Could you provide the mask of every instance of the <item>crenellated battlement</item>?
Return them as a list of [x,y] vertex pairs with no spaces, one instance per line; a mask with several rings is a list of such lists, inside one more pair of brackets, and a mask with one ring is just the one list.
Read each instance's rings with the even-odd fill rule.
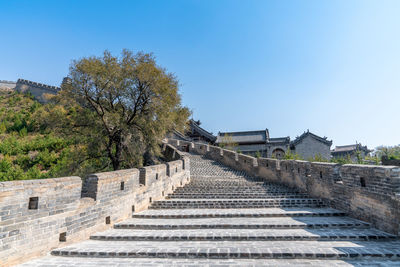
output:
[[31,81],[23,79],[18,79],[14,90],[24,93],[28,93],[32,94],[35,98],[37,100],[42,103],[46,103],[49,99],[45,96],[47,95],[53,95],[57,94],[60,90],[60,87],[48,85]]
[[388,166],[345,164],[301,161],[297,160],[280,160],[268,158],[256,158],[207,144],[168,139],[168,143],[183,151],[188,151],[205,156],[237,170],[244,171],[252,176],[261,178],[265,181],[279,183],[296,189],[313,197],[322,199],[332,207],[346,212],[352,217],[369,222],[376,228],[398,235],[400,230],[400,166]]
[[154,201],[162,199],[176,188],[190,182],[190,159],[169,145],[164,145],[163,150],[167,158],[173,160],[164,164],[155,165],[137,169],[130,169],[92,174],[84,179],[77,177],[67,177],[48,179],[5,181],[0,183],[0,266],[10,266],[40,255],[45,255],[51,248],[64,246],[71,243],[87,239],[94,232],[110,229],[114,224],[131,217],[134,212],[146,209]]
[[54,93],[57,93],[60,89],[60,87],[48,85],[31,81],[23,79],[18,79],[17,84],[22,84],[34,87],[39,88],[50,91]]

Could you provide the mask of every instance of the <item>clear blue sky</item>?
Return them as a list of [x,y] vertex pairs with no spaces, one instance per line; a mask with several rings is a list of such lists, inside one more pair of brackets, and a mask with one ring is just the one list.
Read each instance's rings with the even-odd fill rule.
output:
[[0,0],[0,79],[14,80],[22,78],[58,86],[63,77],[67,75],[71,60],[92,55],[101,55],[106,48],[117,55],[124,47],[136,51],[153,52],[161,65],[177,75],[180,81],[184,104],[193,110],[194,118],[203,121],[203,127],[215,133],[222,131],[251,130],[268,128],[272,137],[287,136],[295,137],[308,129],[321,136],[328,136],[337,145],[361,142],[371,147],[400,144],[400,1],[335,0],[329,1],[232,1],[213,0],[151,1],[12,1]]

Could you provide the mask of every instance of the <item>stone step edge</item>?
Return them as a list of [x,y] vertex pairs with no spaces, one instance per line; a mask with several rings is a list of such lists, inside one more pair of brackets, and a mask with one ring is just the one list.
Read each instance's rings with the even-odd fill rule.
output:
[[367,257],[369,258],[390,259],[400,259],[400,253],[368,252],[361,253],[353,252],[348,253],[339,251],[334,253],[308,252],[303,253],[297,252],[247,252],[249,251],[235,252],[234,251],[226,252],[190,251],[190,252],[144,251],[139,249],[137,250],[113,252],[103,251],[83,251],[53,250],[50,255],[57,256],[84,257],[104,257],[117,258],[121,257],[144,258],[203,258],[234,259],[242,258],[267,259],[343,259],[363,259]]
[[167,242],[178,241],[249,241],[391,241],[398,240],[398,238],[394,236],[382,235],[359,235],[349,236],[331,235],[309,236],[304,236],[300,235],[294,236],[270,236],[250,235],[246,236],[242,235],[228,235],[198,236],[190,234],[190,235],[155,236],[137,236],[131,235],[111,236],[101,235],[92,235],[89,239],[100,241],[163,241]]
[[[287,198],[278,199],[274,198],[254,199],[242,199],[238,198],[240,199],[219,199],[217,203],[236,203],[245,202],[243,203],[256,202],[260,202],[264,203],[273,202],[281,202],[279,203],[286,202],[295,203],[299,202],[301,203],[306,202],[321,203],[324,201],[323,200],[312,198]],[[208,199],[195,199],[191,200],[186,198],[181,200],[177,199],[169,200],[165,200],[155,201],[154,204],[165,203],[216,203],[215,201],[212,201]]]
[[249,196],[253,195],[260,196],[272,196],[276,197],[295,196],[308,196],[307,194],[291,193],[265,193],[251,192],[239,193],[235,192],[217,193],[194,193],[196,192],[190,193],[182,193],[174,192],[176,193],[172,193],[169,195],[174,195],[191,196],[195,195],[196,196],[223,196],[227,195],[232,196],[230,195],[241,196]]
[[149,215],[133,214],[131,218],[147,218],[151,219],[158,218],[169,218],[173,219],[184,218],[223,218],[228,217],[226,218],[243,217],[343,217],[349,215],[343,212],[327,212],[325,213],[285,213],[279,214],[281,213],[269,214],[268,213],[262,214],[252,214],[248,213],[238,214],[233,213],[231,214],[201,214],[173,215],[159,214],[161,215]]
[[[178,199],[227,199],[247,199],[245,198],[252,199],[265,199],[266,197],[269,199],[273,198],[274,199],[281,199],[294,198],[298,199],[300,197],[298,196],[270,196],[272,195],[267,196],[259,195],[260,196],[255,195],[251,195],[247,196],[243,195],[237,196],[233,195],[213,196],[208,196],[200,195],[202,196],[186,195],[171,195],[173,196],[168,196],[165,198],[169,200]],[[305,200],[308,197],[304,196]]]
[[191,209],[229,209],[233,208],[240,209],[253,209],[266,208],[290,208],[297,207],[318,208],[326,208],[327,206],[328,205],[320,204],[311,204],[283,205],[285,204],[277,205],[265,205],[267,204],[261,205],[237,205],[232,204],[228,205],[205,205],[201,206],[199,205],[195,206],[191,205],[184,205],[174,206],[168,205],[150,206],[149,209],[154,210],[176,209],[182,209],[186,208]]
[[145,224],[137,224],[122,223],[114,225],[114,229],[178,229],[307,229],[336,228],[341,228],[345,229],[352,228],[363,229],[367,229],[371,226],[367,223],[343,223],[325,224],[321,223],[301,225],[287,224],[255,224],[251,225],[235,224],[227,225],[229,224],[192,224],[188,225],[178,224],[174,225],[156,224],[149,225]]

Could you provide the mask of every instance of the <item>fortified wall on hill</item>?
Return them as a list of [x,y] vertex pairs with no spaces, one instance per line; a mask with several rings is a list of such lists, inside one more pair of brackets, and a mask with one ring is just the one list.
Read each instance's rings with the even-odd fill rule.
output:
[[188,151],[203,155],[235,169],[244,171],[253,176],[260,177],[269,182],[277,182],[295,188],[313,197],[322,199],[334,208],[344,211],[354,218],[369,222],[378,229],[398,235],[400,234],[400,167],[392,166],[358,165],[352,164],[344,165],[333,163],[312,162],[293,160],[281,160],[266,158],[257,158],[202,143],[196,143],[172,139],[168,139],[168,143],[183,151]]
[[22,79],[18,79],[16,85],[17,86],[13,89],[19,92],[26,93],[31,93],[39,102],[43,103],[47,102],[46,95],[55,95],[60,89],[59,87],[53,86],[48,85],[34,82]]
[[18,81],[16,82],[10,81],[0,80],[0,90],[13,90],[24,93],[28,93],[32,94],[34,98],[38,101],[42,103],[46,103],[48,101],[46,97],[46,95],[53,95],[57,94],[60,89],[59,87],[55,86],[48,85],[27,80],[23,79],[18,79]]
[[49,179],[27,180],[0,182],[0,263],[1,267],[10,266],[40,255],[44,255],[54,248],[64,246],[74,242],[87,239],[93,233],[111,228],[113,224],[131,217],[133,212],[145,209],[154,201],[162,199],[168,194],[172,193],[176,187],[184,185],[189,182],[190,176],[189,170],[190,164],[189,159],[171,146],[165,144],[163,150],[166,157],[172,161],[162,164],[141,168],[93,174],[83,180],[79,177],[69,177]]
[[0,80],[0,90],[13,90],[16,86],[16,82],[14,81]]

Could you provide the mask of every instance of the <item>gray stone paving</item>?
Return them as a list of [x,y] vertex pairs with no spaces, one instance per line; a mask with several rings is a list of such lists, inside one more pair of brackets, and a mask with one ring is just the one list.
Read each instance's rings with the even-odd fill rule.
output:
[[129,219],[124,222],[115,224],[115,228],[136,228],[141,229],[145,228],[149,229],[172,229],[176,228],[181,229],[192,228],[230,228],[228,229],[237,228],[262,228],[271,229],[294,228],[313,228],[336,227],[368,227],[369,224],[358,220],[347,217],[294,217],[252,217],[250,218],[236,218],[233,220],[226,220],[226,218],[204,218],[182,219],[161,219],[153,220],[137,218]]
[[133,214],[133,218],[114,225],[114,229],[94,234],[90,240],[53,250],[52,255],[29,262],[22,266],[180,266],[400,266],[400,242],[397,237],[372,228],[367,223],[347,217],[345,213],[329,208],[320,199],[313,199],[290,188],[264,182],[248,176],[243,172],[233,170],[216,162],[194,155],[189,155],[191,159],[191,183],[175,191],[167,200],[154,202],[149,210]]
[[303,207],[301,208],[263,208],[241,209],[163,209],[157,210],[151,209],[143,211],[142,212],[133,214],[133,218],[188,218],[221,217],[286,217],[309,216],[345,216],[345,213],[339,211],[331,208],[311,208]]
[[237,266],[255,267],[258,266],[274,266],[278,267],[285,266],[361,266],[391,266],[389,267],[399,266],[397,261],[385,260],[332,260],[298,259],[192,259],[178,259],[174,258],[170,259],[160,258],[81,258],[77,259],[68,257],[54,257],[50,256],[34,260],[18,266],[23,267],[61,267],[78,266],[82,267],[105,266],[118,266],[122,267],[143,266],[183,266],[187,267],[202,266],[216,267]]
[[189,257],[202,258],[312,258],[345,259],[369,257],[370,258],[377,258],[400,259],[400,241],[383,242],[347,241],[326,241],[322,242],[316,241],[297,241],[293,242],[281,241],[270,241],[266,242],[258,241],[179,241],[172,242],[148,241],[135,242],[125,241],[98,241],[90,240],[58,249],[52,250],[52,255],[67,256],[92,257],[150,257],[163,258],[176,257],[185,258]]
[[396,237],[375,229],[312,229],[276,229],[272,231],[268,229],[217,229],[213,228],[211,229],[192,229],[158,230],[137,230],[113,229],[92,235],[90,239],[97,240],[108,240],[121,241],[138,240],[172,241],[193,240],[197,241],[208,240],[224,240],[228,241],[241,240],[245,241],[258,240],[390,240]]

